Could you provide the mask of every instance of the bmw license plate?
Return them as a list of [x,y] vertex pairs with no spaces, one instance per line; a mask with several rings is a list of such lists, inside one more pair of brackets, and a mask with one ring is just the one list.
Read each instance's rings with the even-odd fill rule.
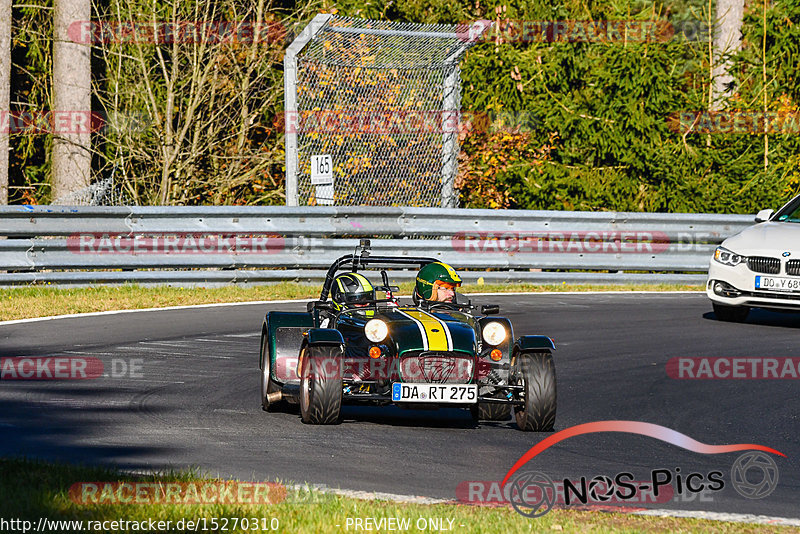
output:
[[796,292],[800,291],[800,279],[796,279],[779,277],[770,277],[758,275],[755,278],[755,289],[778,291]]
[[477,401],[477,384],[442,384],[420,383],[393,383],[392,392],[392,400],[395,402],[424,402],[447,403],[473,403]]

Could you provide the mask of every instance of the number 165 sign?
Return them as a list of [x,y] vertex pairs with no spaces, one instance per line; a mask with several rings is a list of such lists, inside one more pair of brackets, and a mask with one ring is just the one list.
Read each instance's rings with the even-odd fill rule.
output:
[[333,183],[332,157],[329,155],[311,155],[311,181],[312,185],[328,185]]

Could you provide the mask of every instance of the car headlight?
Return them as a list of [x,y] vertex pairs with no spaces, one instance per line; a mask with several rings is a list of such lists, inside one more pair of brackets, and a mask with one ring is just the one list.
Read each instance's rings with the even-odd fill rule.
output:
[[388,336],[388,327],[386,323],[379,319],[372,319],[365,324],[365,334],[369,341],[376,343],[383,341]]
[[746,260],[746,257],[737,254],[721,246],[717,247],[714,253],[714,260],[725,265],[731,266],[735,266]]
[[500,344],[506,339],[507,333],[505,328],[501,323],[494,321],[488,323],[484,326],[482,331],[483,339],[489,344],[495,346]]

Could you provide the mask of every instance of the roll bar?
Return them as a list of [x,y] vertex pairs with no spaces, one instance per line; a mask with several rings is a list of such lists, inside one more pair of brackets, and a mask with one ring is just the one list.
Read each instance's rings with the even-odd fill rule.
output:
[[352,266],[352,271],[355,272],[360,268],[370,265],[389,265],[413,267],[413,266],[420,267],[440,260],[432,258],[422,257],[371,256],[370,251],[370,241],[366,239],[362,239],[359,245],[356,249],[353,254],[340,257],[331,265],[327,272],[325,281],[320,295],[319,302],[323,302],[327,300],[334,279],[337,272],[343,267]]

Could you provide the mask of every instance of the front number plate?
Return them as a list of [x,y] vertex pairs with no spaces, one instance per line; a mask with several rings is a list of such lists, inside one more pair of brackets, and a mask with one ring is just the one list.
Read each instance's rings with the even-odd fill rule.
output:
[[393,383],[392,392],[392,400],[395,402],[424,402],[447,403],[473,403],[477,401],[477,385],[473,384],[441,384],[419,383]]
[[796,279],[779,277],[770,277],[757,275],[755,278],[755,289],[778,291],[784,291],[795,292],[800,291],[800,279]]

